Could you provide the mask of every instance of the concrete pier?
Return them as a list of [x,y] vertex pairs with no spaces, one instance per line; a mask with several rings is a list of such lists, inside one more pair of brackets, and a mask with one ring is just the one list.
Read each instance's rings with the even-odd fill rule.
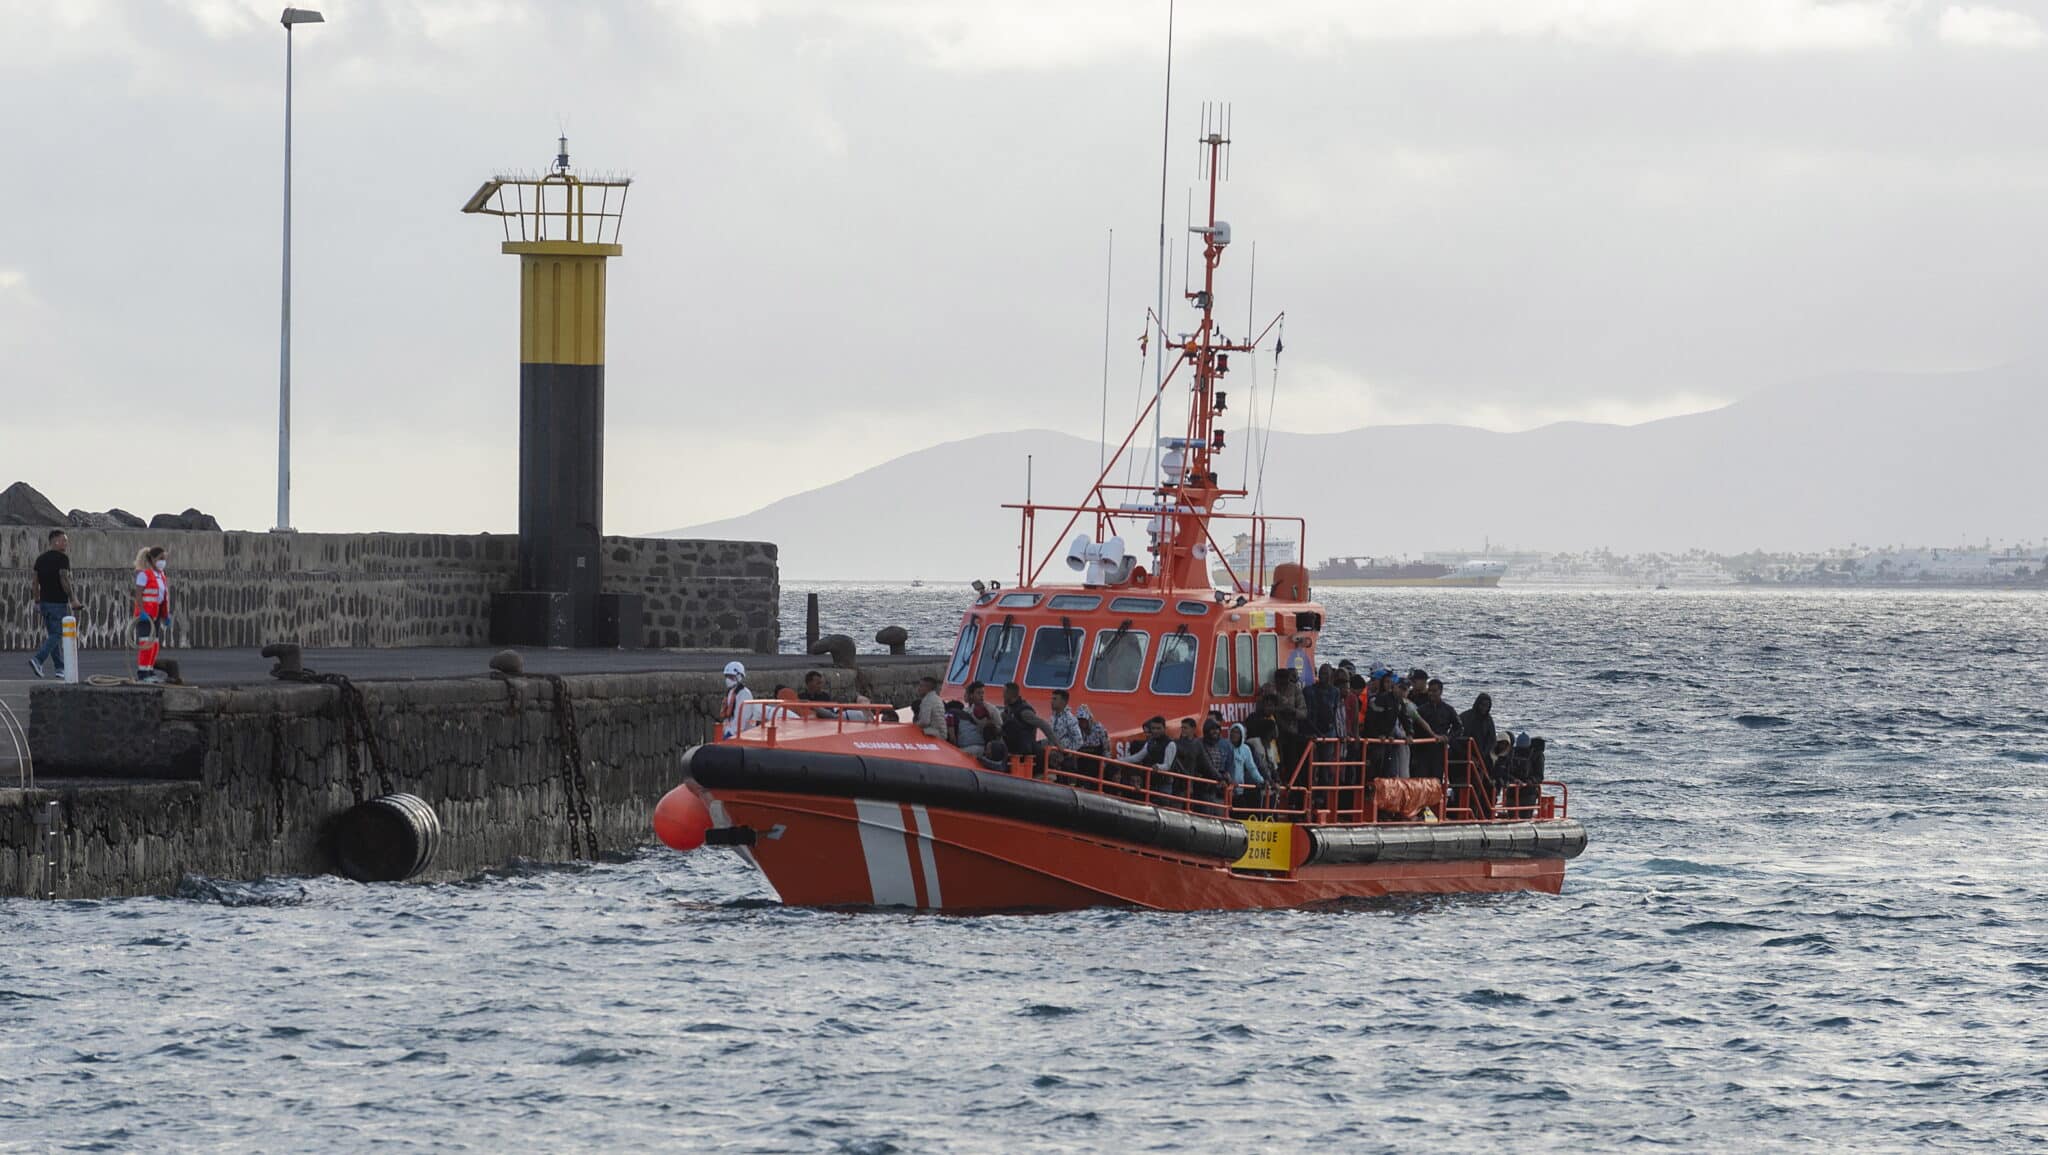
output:
[[[261,659],[246,651],[186,651],[187,687],[31,685],[27,698],[38,780],[35,789],[17,789],[12,771],[0,777],[0,895],[32,895],[43,875],[37,815],[50,800],[59,802],[57,897],[90,898],[171,892],[187,873],[225,880],[322,873],[334,868],[328,828],[356,799],[352,781],[369,797],[383,792],[365,748],[351,771],[338,688],[270,680]],[[576,858],[568,819],[574,786],[565,783],[562,734],[550,673],[559,674],[575,713],[594,831],[601,852],[625,852],[648,841],[653,803],[679,780],[678,755],[711,735],[720,709],[722,654],[530,652],[526,675],[508,678],[487,674],[488,649],[307,651],[308,669],[348,674],[359,688],[394,790],[417,795],[435,809],[445,835],[427,879],[460,878],[519,859],[558,861]],[[863,670],[875,702],[909,703],[918,677],[941,670],[938,657],[863,657]],[[765,697],[775,682],[796,683],[819,659],[792,655],[746,655],[752,686]],[[855,672],[825,668],[834,696],[852,700]]]

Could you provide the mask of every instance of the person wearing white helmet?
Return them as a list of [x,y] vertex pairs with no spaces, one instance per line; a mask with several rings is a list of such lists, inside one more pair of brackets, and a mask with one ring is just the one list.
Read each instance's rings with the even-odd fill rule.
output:
[[724,668],[723,676],[726,687],[721,716],[721,739],[732,739],[739,730],[741,709],[743,704],[752,700],[753,696],[745,683],[746,671],[742,663],[736,660],[727,663]]

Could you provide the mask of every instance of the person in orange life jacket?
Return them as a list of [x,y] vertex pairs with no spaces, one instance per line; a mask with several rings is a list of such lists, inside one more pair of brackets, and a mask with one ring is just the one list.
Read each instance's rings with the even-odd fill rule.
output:
[[167,550],[161,546],[148,546],[137,553],[135,560],[135,605],[138,654],[136,681],[148,682],[162,680],[155,668],[163,630],[167,624],[169,608],[169,585],[167,577]]
[[745,683],[746,673],[744,665],[738,661],[731,661],[723,669],[723,679],[726,687],[720,715],[721,723],[720,733],[722,738],[730,739],[739,732],[741,710],[744,704],[753,700],[753,695]]

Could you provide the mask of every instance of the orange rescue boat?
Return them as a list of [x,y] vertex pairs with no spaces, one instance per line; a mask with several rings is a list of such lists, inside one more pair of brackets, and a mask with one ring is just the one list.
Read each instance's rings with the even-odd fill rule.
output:
[[[992,768],[950,742],[927,735],[896,707],[755,701],[736,705],[731,736],[684,753],[685,780],[656,807],[655,831],[671,847],[730,846],[759,868],[785,904],[979,912],[1123,905],[1167,910],[1277,908],[1405,893],[1560,892],[1567,862],[1587,844],[1563,783],[1543,780],[1540,752],[1510,781],[1495,782],[1481,751],[1462,739],[1319,738],[1294,743],[1264,790],[1114,757],[1151,716],[1244,719],[1283,667],[1308,675],[1326,619],[1300,564],[1265,564],[1268,542],[1306,543],[1302,519],[1224,512],[1223,503],[1251,495],[1218,482],[1230,354],[1254,355],[1285,315],[1254,338],[1231,340],[1214,320],[1215,276],[1232,234],[1215,213],[1223,133],[1202,135],[1208,181],[1202,288],[1184,294],[1200,320],[1196,331],[1160,345],[1175,363],[1080,505],[1009,505],[1020,512],[1020,570],[1013,588],[982,587],[964,616],[941,694],[958,699],[970,683],[1017,683],[1026,695],[1065,690],[1109,731],[1109,754],[1057,749]],[[1185,435],[1159,440],[1157,484],[1119,485],[1108,480],[1181,371],[1191,376]],[[1439,776],[1395,779],[1374,774],[1401,747]],[[1240,575],[1214,536],[1226,528],[1248,533],[1250,558]],[[1036,550],[1039,516],[1068,515],[1050,550]],[[1050,562],[1062,554],[1082,584],[1056,585],[1041,579]],[[1126,548],[1124,532],[1144,534],[1143,558]]]

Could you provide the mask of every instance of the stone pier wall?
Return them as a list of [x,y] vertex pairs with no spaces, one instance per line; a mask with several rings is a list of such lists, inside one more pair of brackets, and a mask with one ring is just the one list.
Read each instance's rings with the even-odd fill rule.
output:
[[[491,594],[515,584],[518,540],[513,535],[339,534],[76,529],[69,530],[74,582],[87,604],[80,623],[88,647],[127,647],[131,642],[133,558],[146,545],[164,545],[171,556],[173,647],[243,647],[290,640],[308,647],[373,647],[486,645]],[[767,543],[606,537],[606,590],[644,595],[647,646],[774,652],[779,643],[777,547]],[[0,649],[21,651],[40,645],[44,629],[29,599],[32,560],[46,548],[47,528],[0,527]]]
[[[59,897],[90,898],[171,892],[187,873],[220,880],[323,873],[333,866],[326,830],[354,801],[336,688],[278,683],[242,688],[44,686],[32,692],[32,723],[44,776],[93,771],[93,779],[61,779],[32,790],[0,789],[0,895],[29,895],[38,877],[35,815],[48,799],[62,806]],[[572,860],[554,689],[543,677],[359,683],[397,791],[416,794],[435,809],[445,837],[428,879],[461,878],[517,860]],[[723,689],[716,673],[660,673],[568,676],[601,851],[622,853],[650,841],[652,806],[680,780],[679,754],[711,735]],[[939,659],[901,660],[868,668],[878,700],[908,703],[918,676],[938,673]],[[850,698],[853,672],[835,669],[826,675],[836,693]],[[367,756],[360,758],[365,793],[381,791]]]

